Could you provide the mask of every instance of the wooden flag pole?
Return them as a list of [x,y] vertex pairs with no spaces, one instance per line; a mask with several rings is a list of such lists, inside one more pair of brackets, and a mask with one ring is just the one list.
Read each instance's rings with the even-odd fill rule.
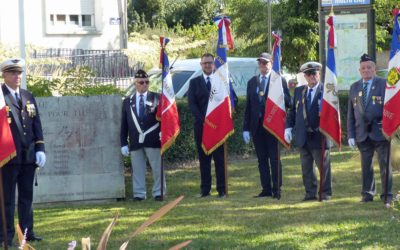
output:
[[391,150],[391,139],[389,139],[389,146],[387,154],[387,161],[385,175],[385,188],[384,201],[386,205],[388,202],[388,189],[389,173],[390,158]]
[[161,155],[161,201],[165,200],[164,199],[164,158],[162,153]]

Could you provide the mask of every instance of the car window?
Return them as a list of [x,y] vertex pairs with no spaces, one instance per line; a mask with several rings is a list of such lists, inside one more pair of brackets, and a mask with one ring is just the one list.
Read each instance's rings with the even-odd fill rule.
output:
[[175,94],[176,93],[182,88],[182,87],[189,78],[193,75],[194,71],[176,70],[172,72],[172,80]]
[[237,95],[240,96],[246,95],[247,83],[251,77],[252,77],[258,73],[258,66],[256,61],[254,60],[255,61],[247,62],[234,61],[230,62],[228,60],[230,77],[233,82],[233,86]]

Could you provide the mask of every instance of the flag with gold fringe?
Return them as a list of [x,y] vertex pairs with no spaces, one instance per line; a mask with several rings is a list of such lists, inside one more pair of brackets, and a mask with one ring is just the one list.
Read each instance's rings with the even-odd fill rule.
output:
[[9,123],[11,123],[11,118],[9,117],[9,113],[10,111],[8,106],[6,106],[5,100],[2,89],[0,86],[0,167],[2,167],[9,161],[14,157],[16,156],[16,150]]

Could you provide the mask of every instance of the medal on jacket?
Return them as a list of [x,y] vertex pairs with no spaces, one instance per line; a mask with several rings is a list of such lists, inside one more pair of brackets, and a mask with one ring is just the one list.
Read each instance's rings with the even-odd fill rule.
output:
[[6,116],[9,124],[11,124],[12,120],[10,116],[10,110],[9,106],[6,105]]
[[359,97],[362,97],[362,91],[359,92]]
[[36,109],[33,103],[32,105],[28,100],[26,106],[26,107],[29,117],[31,117],[32,118],[36,116]]
[[259,96],[262,97],[264,96],[264,91],[259,91]]

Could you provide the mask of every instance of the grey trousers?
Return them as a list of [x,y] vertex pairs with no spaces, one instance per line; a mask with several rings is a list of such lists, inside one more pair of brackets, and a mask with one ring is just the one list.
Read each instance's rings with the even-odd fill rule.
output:
[[[381,198],[384,198],[386,179],[386,175],[387,157],[390,145],[388,141],[374,141],[368,138],[365,141],[357,143],[357,145],[361,155],[362,179],[362,189],[361,194],[374,196],[376,193],[376,188],[374,174],[373,164],[373,160],[374,152],[377,152],[380,171],[381,185]],[[388,197],[391,198],[392,196],[392,168],[389,164],[388,189]]]
[[[314,161],[319,170],[321,159],[321,149],[311,149],[306,146],[299,148],[301,160],[302,168],[303,185],[304,185],[306,193],[304,198],[317,197],[317,189],[318,185],[316,173],[314,166]],[[322,175],[323,179],[322,184],[322,197],[332,196],[332,182],[331,173],[330,154],[330,150],[326,149],[324,153],[323,173]]]
[[[150,164],[152,170],[153,180],[152,197],[161,196],[161,159],[160,148],[149,148],[145,147],[138,150],[131,151],[132,177],[133,193],[133,197],[137,197],[146,199],[146,156]],[[163,192],[166,193],[166,188],[165,175],[163,175],[164,181],[163,180],[164,185]]]

